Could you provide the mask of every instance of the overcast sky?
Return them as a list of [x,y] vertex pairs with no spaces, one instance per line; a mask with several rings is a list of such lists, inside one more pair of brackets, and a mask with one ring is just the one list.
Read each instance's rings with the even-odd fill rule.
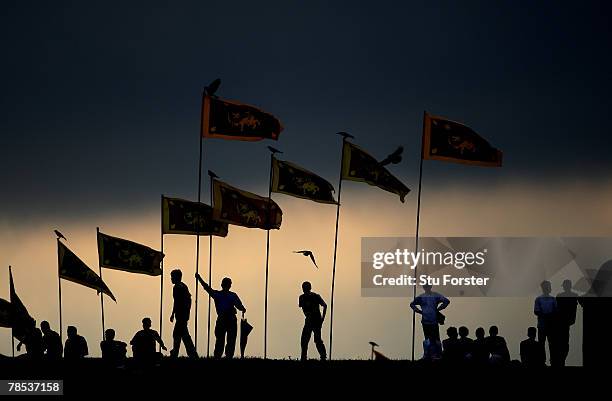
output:
[[[155,2],[131,4],[124,2],[50,2],[8,1],[1,4],[0,127],[2,153],[0,173],[2,220],[40,219],[48,215],[71,216],[158,207],[160,193],[195,198],[200,98],[202,87],[217,77],[224,79],[218,95],[257,105],[277,115],[286,127],[275,147],[285,151],[285,157],[316,171],[336,183],[340,153],[337,131],[351,131],[359,144],[381,158],[401,144],[406,148],[404,162],[391,168],[411,189],[416,187],[423,110],[465,122],[505,152],[503,169],[480,169],[435,162],[426,162],[425,185],[471,180],[472,185],[492,185],[514,180],[559,181],[598,180],[612,173],[608,142],[612,62],[610,48],[610,4],[606,2],[464,2],[307,2]],[[267,142],[247,143],[205,140],[204,169],[210,168],[227,181],[264,194],[268,175]]]

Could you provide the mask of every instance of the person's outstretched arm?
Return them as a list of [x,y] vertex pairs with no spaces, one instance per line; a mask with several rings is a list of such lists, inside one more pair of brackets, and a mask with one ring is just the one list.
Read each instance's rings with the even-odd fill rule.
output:
[[160,345],[163,350],[165,351],[167,350],[166,346],[165,346],[163,341],[158,332],[155,332],[155,338],[156,342]]
[[211,296],[215,295],[214,294],[214,291],[210,285],[203,280],[199,273],[195,273],[197,274],[195,276],[198,281],[209,294]]
[[237,310],[241,311],[243,314],[246,313],[246,309],[242,303],[237,294],[236,297],[235,302],[234,306],[235,306]]

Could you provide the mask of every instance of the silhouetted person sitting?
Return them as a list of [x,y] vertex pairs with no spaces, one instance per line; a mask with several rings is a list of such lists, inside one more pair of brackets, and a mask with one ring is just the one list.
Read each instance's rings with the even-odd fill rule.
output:
[[41,330],[34,326],[36,322],[32,321],[32,325],[27,327],[23,336],[22,340],[18,343],[17,347],[17,351],[21,350],[22,345],[25,345],[26,349],[26,353],[25,358],[33,360],[39,360],[43,359],[44,355],[43,346],[43,338]]
[[103,360],[113,366],[117,366],[122,364],[125,361],[127,352],[127,344],[124,342],[115,340],[115,330],[108,328],[105,332],[105,338],[100,344],[101,351]]
[[[447,307],[451,303],[448,299],[442,295],[432,291],[432,285],[423,285],[424,293],[419,295],[410,303],[410,307],[417,313],[422,315],[421,321],[425,338],[424,345],[425,350],[424,354],[426,359],[436,358],[440,345],[439,322],[439,312]],[[432,352],[433,347],[436,351]]]
[[175,321],[173,333],[173,348],[170,353],[172,357],[177,357],[179,353],[181,342],[184,343],[187,354],[190,358],[197,358],[198,356],[191,337],[188,330],[188,323],[190,315],[191,303],[191,295],[187,287],[182,281],[182,272],[178,269],[171,271],[171,280],[174,285],[173,292],[174,305],[170,319],[171,323]]
[[[307,360],[308,345],[310,341],[311,335],[314,335],[314,341],[321,360],[326,360],[326,349],[321,336],[321,330],[327,311],[327,305],[320,295],[311,291],[311,283],[306,281],[302,283],[302,289],[303,293],[299,297],[298,304],[305,316],[305,320],[301,336],[301,361]],[[323,307],[323,313],[321,314],[320,307]]]
[[236,310],[240,310],[244,314],[246,310],[237,294],[230,290],[232,283],[231,279],[227,277],[223,278],[221,284],[221,290],[216,290],[203,280],[199,274],[196,274],[196,278],[214,301],[217,314],[217,318],[214,331],[216,340],[214,350],[214,357],[218,359],[222,357],[225,346],[225,357],[230,359],[234,356],[237,333],[237,325]]
[[41,330],[43,335],[43,350],[45,351],[45,355],[46,359],[51,360],[61,360],[63,352],[63,347],[60,336],[59,334],[51,329],[48,321],[42,321],[40,325]]
[[488,364],[490,356],[489,348],[485,336],[485,332],[484,328],[480,327],[476,329],[475,334],[476,338],[473,343],[472,348],[472,362],[475,364],[480,366]]
[[462,361],[472,361],[473,346],[474,340],[468,337],[469,333],[469,329],[465,326],[461,326],[458,331],[459,337],[460,335],[459,342],[460,353]]
[[550,295],[551,293],[551,284],[548,280],[541,283],[542,294],[535,299],[534,308],[534,313],[537,317],[538,340],[544,347],[548,339],[549,354],[551,365],[556,365],[557,363],[556,357],[555,340],[554,336],[557,313],[557,305],[556,298]]
[[520,343],[520,355],[522,364],[527,367],[541,367],[545,366],[545,353],[543,345],[536,340],[537,330],[535,327],[529,327],[527,333],[528,338]]
[[564,291],[558,294],[556,298],[557,308],[557,322],[555,335],[557,344],[556,349],[556,353],[558,354],[555,359],[558,363],[559,366],[565,366],[565,362],[569,352],[570,332],[571,326],[575,324],[576,318],[576,314],[578,303],[578,294],[572,291],[572,284],[571,280],[564,280],[562,286]]
[[491,326],[489,330],[489,336],[485,340],[488,350],[490,354],[490,363],[496,365],[504,365],[510,362],[510,357],[508,348],[506,342],[504,338],[498,335],[498,326]]
[[456,327],[451,326],[446,330],[448,338],[443,340],[442,344],[443,348],[443,352],[442,356],[445,363],[452,364],[457,364],[462,361],[461,346],[458,337],[458,332]]
[[134,359],[139,362],[148,363],[152,363],[161,359],[161,353],[156,352],[156,342],[163,350],[167,350],[158,332],[152,329],[151,328],[151,319],[147,317],[142,319],[142,327],[144,328],[136,333],[130,342]]
[[82,359],[88,355],[88,347],[85,338],[77,334],[77,328],[74,326],[68,326],[67,331],[67,335],[68,337],[65,343],[64,352],[64,358],[67,360],[73,361]]

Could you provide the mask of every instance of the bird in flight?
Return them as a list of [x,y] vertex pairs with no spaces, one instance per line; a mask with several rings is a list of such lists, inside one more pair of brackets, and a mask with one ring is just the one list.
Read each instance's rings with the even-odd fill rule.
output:
[[390,154],[384,159],[380,162],[379,163],[380,166],[384,166],[388,164],[397,164],[402,161],[403,146],[399,146],[395,151]]
[[316,268],[318,268],[318,266],[315,260],[315,258],[311,250],[301,250],[299,251],[295,251],[292,253],[299,253],[307,257],[310,257],[311,261],[312,261]]
[[54,230],[54,232],[58,239],[63,239],[67,241],[66,237],[60,232],[58,230]]
[[267,147],[273,154],[276,153],[283,153],[283,152],[271,146],[267,146]]

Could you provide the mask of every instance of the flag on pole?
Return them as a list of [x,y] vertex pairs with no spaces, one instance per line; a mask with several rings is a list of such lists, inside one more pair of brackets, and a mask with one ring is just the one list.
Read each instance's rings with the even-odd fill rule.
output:
[[238,102],[226,100],[222,100],[216,97],[205,96],[203,102],[202,119],[202,131],[201,135],[206,138],[218,138],[231,140],[252,141],[258,141],[264,139],[270,139],[277,140],[283,128],[279,120],[272,115],[256,107]]
[[362,149],[351,143],[345,140],[343,150],[343,162],[341,179],[368,183],[369,185],[376,186],[386,191],[399,195],[401,202],[405,201],[405,197],[411,190],[394,176],[372,156]]
[[10,301],[12,308],[12,321],[13,337],[17,338],[18,340],[23,341],[28,334],[35,326],[35,321],[28,312],[27,309],[20,299],[16,292],[13,279],[12,273],[9,269],[10,279]]
[[82,261],[65,245],[62,242],[58,241],[58,266],[60,278],[77,283],[95,290],[99,293],[101,292],[109,296],[112,300],[116,302],[115,297],[107,286],[99,276]]
[[383,360],[389,360],[389,358],[380,352],[376,350],[373,350],[374,360],[382,361]]
[[214,220],[212,216],[214,210],[211,206],[201,203],[174,198],[163,197],[162,228],[162,234],[169,234],[200,235],[204,236],[211,235],[223,237],[227,236],[228,232],[228,224]]
[[493,147],[482,137],[470,128],[460,123],[442,117],[430,115],[426,113],[424,121],[423,140],[423,159],[438,160],[473,165],[493,167],[501,167],[503,153],[499,150]]
[[282,221],[282,212],[280,208],[274,201],[269,198],[260,196],[231,186],[225,183],[215,179],[213,182],[213,218],[220,221],[244,227],[266,229],[279,229]]
[[12,328],[12,306],[10,302],[4,299],[0,299],[0,327],[8,328]]
[[323,178],[301,167],[289,162],[272,158],[272,192],[281,193],[322,203],[336,204],[337,203],[333,195],[334,189],[333,185]]
[[162,271],[160,264],[164,254],[146,246],[127,240],[114,237],[98,232],[98,245],[99,263],[101,267],[154,276],[162,275]]

